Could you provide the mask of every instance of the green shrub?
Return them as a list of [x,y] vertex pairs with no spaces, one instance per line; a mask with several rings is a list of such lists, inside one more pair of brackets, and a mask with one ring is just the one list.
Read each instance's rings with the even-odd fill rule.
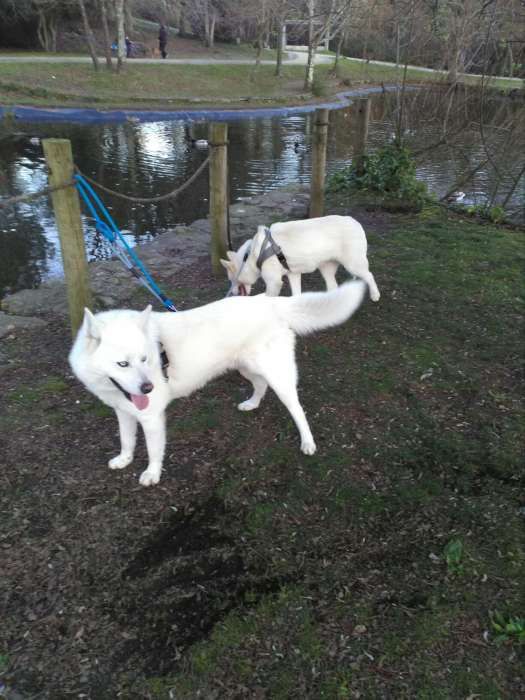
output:
[[491,616],[492,627],[495,633],[495,639],[496,643],[515,643],[519,645],[525,645],[525,618],[506,616],[496,611]]
[[386,199],[407,202],[413,207],[420,208],[429,197],[426,184],[416,179],[415,163],[410,154],[409,149],[390,144],[370,155],[364,155],[362,170],[358,172],[353,164],[332,176],[329,182],[329,189],[336,192],[347,191],[354,189],[366,190],[380,195]]
[[497,224],[505,221],[505,211],[503,207],[496,205],[491,207],[485,204],[481,204],[477,205],[471,205],[464,207],[453,207],[460,211],[465,211],[471,216],[477,216],[483,219]]

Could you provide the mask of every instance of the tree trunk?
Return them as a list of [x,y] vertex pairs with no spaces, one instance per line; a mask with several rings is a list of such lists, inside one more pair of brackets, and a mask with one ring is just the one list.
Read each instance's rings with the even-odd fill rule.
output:
[[283,49],[284,33],[284,22],[280,19],[278,27],[277,52],[275,74],[277,77],[281,77],[282,73]]
[[344,32],[341,32],[338,39],[336,47],[336,53],[333,68],[333,73],[336,74],[337,72],[338,64],[340,59],[342,47],[344,43],[346,36]]
[[214,38],[217,15],[215,11],[213,11],[210,24],[209,35],[209,47],[213,49],[214,47]]
[[81,12],[85,35],[86,40],[93,64],[95,70],[98,71],[99,65],[95,40],[86,11],[84,0],[78,0],[79,7]]
[[57,27],[55,22],[52,22],[52,23],[49,28],[51,36],[51,51],[56,54],[57,48]]
[[56,17],[52,14],[46,17],[46,13],[42,9],[38,11],[38,17],[37,34],[41,47],[47,52],[56,51],[56,35],[57,31],[56,26]]
[[308,48],[308,54],[306,72],[304,86],[305,90],[311,91],[314,79],[314,70],[315,48],[311,44]]
[[134,30],[134,23],[133,19],[131,3],[127,2],[125,4],[125,34],[131,38],[133,34]]
[[308,51],[307,62],[304,85],[304,89],[310,91],[312,87],[314,78],[314,68],[315,50],[316,48],[314,40],[314,26],[315,0],[308,0],[307,4],[309,21],[308,46]]
[[209,48],[210,46],[210,24],[209,9],[209,5],[207,1],[205,2],[204,19],[204,26],[205,42],[205,46]]
[[107,70],[112,70],[112,63],[111,46],[112,42],[110,36],[109,31],[106,0],[100,0],[101,17],[104,35],[104,50]]
[[115,10],[117,25],[118,48],[117,51],[117,71],[120,72],[124,64],[126,55],[125,36],[125,28],[124,5],[125,0],[115,0]]
[[509,42],[508,40],[507,45],[509,64],[509,77],[513,79],[514,67],[514,60],[513,56],[512,45],[510,41]]
[[255,68],[257,71],[261,64],[261,59],[263,47],[263,42],[264,42],[262,34],[258,36],[257,43],[256,57],[255,64]]
[[448,73],[447,80],[450,85],[455,85],[458,81],[458,51],[455,45],[455,41],[451,41],[451,45],[449,45],[448,54]]

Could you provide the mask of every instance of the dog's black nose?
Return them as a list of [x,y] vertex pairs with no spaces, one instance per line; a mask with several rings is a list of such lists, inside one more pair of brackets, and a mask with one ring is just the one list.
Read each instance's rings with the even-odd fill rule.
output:
[[144,382],[141,386],[140,388],[142,393],[146,394],[150,393],[153,389],[154,387],[152,383],[150,382]]

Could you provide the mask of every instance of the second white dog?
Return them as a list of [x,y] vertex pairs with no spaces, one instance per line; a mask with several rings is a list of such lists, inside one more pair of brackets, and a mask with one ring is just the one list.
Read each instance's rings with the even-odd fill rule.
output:
[[266,295],[278,296],[281,290],[283,276],[288,276],[292,295],[301,294],[301,274],[319,270],[324,279],[328,290],[337,288],[336,273],[340,263],[348,272],[366,282],[373,301],[379,301],[380,293],[369,267],[367,256],[367,240],[362,225],[350,216],[333,215],[318,218],[278,223],[274,223],[269,229],[273,240],[281,250],[289,270],[274,254],[257,266],[262,247],[266,245],[265,226],[259,226],[255,237],[245,242],[236,252],[228,251],[228,260],[221,260],[232,286],[232,294],[249,294],[252,286],[261,275],[266,285]]
[[[332,292],[306,294],[295,297],[272,298],[262,295],[247,298],[231,297],[189,311],[153,313],[150,306],[143,312],[120,310],[92,314],[87,310],[69,358],[74,373],[93,394],[116,411],[122,444],[120,454],[109,461],[110,469],[125,468],[133,460],[138,422],[143,426],[150,464],[140,477],[140,483],[145,486],[156,484],[160,478],[165,447],[165,408],[172,399],[189,395],[217,376],[235,368],[253,384],[253,395],[237,407],[247,412],[258,407],[269,385],[289,411],[300,434],[302,452],[311,456],[316,450],[316,446],[297,393],[297,369],[294,352],[295,334],[303,335],[344,322],[360,305],[366,289],[361,281],[346,283]],[[164,348],[169,360],[166,377],[162,371],[159,344]]]

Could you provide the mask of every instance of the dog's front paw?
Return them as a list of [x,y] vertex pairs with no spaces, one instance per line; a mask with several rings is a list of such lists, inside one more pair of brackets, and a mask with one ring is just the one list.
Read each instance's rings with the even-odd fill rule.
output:
[[258,402],[255,402],[250,399],[249,399],[237,405],[238,410],[243,411],[250,411],[255,409],[258,408],[259,404]]
[[123,469],[131,463],[133,458],[132,455],[127,455],[121,454],[109,460],[108,465],[110,469]]
[[139,483],[144,486],[150,486],[158,484],[160,479],[160,470],[150,470],[148,467],[141,475],[139,479]]
[[380,295],[379,291],[373,291],[375,292],[371,292],[370,296],[372,301],[376,302],[379,301],[380,297]]
[[301,444],[301,450],[304,454],[308,455],[312,455],[316,452],[316,448],[317,449],[315,444],[312,439],[312,441],[303,441]]

